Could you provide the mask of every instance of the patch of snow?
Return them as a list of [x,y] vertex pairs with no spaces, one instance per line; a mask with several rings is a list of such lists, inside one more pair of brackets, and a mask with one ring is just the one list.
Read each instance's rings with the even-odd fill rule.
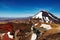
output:
[[1,36],[2,37],[6,34],[4,33],[2,33]]
[[4,33],[1,35],[4,36],[6,34]]
[[33,27],[32,25],[31,30],[33,30],[34,25]]
[[48,29],[46,30],[52,29],[52,27],[50,25],[46,24],[41,24],[40,28],[41,27]]
[[9,38],[13,39],[13,35],[10,35],[10,32],[6,33],[8,34]]
[[36,15],[32,17],[34,18],[41,18],[42,20],[42,12],[40,12]]
[[38,23],[37,23],[33,25],[32,24],[31,30],[33,30],[33,27],[38,25]]
[[47,16],[46,18],[46,23],[48,23],[49,22],[49,18]]
[[33,33],[31,39],[32,40],[36,40],[37,36],[36,33]]
[[35,24],[33,25],[36,26],[39,24],[37,23]]

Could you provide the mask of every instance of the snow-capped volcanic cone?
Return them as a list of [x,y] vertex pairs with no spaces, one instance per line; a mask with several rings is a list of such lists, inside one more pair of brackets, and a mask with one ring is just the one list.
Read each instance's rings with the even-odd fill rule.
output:
[[56,23],[60,23],[60,19],[55,16],[49,12],[44,11],[40,11],[40,12],[33,16],[32,18],[37,19],[38,19],[43,22],[49,23],[53,23],[51,22]]

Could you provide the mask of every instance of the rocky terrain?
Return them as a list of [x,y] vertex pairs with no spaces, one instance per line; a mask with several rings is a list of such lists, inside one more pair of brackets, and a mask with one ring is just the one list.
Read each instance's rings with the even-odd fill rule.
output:
[[8,19],[6,20],[7,19],[4,20],[3,21],[1,17],[0,24],[0,39],[3,40],[60,40],[60,19],[49,12],[43,11],[41,11],[39,12],[35,15],[30,17],[24,18],[22,18],[18,19],[20,18],[12,19]]

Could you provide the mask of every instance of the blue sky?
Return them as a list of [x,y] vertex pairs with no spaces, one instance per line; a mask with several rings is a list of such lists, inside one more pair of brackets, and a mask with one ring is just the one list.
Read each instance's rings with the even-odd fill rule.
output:
[[0,17],[26,17],[35,15],[36,13],[42,10],[45,10],[50,12],[55,15],[55,16],[60,17],[60,0],[0,0]]

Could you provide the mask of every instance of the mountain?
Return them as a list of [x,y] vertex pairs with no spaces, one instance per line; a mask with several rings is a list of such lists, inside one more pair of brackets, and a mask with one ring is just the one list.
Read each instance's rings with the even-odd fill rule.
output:
[[39,21],[49,23],[60,23],[60,19],[49,12],[43,11],[41,11],[39,12],[31,18],[35,19],[39,19]]

